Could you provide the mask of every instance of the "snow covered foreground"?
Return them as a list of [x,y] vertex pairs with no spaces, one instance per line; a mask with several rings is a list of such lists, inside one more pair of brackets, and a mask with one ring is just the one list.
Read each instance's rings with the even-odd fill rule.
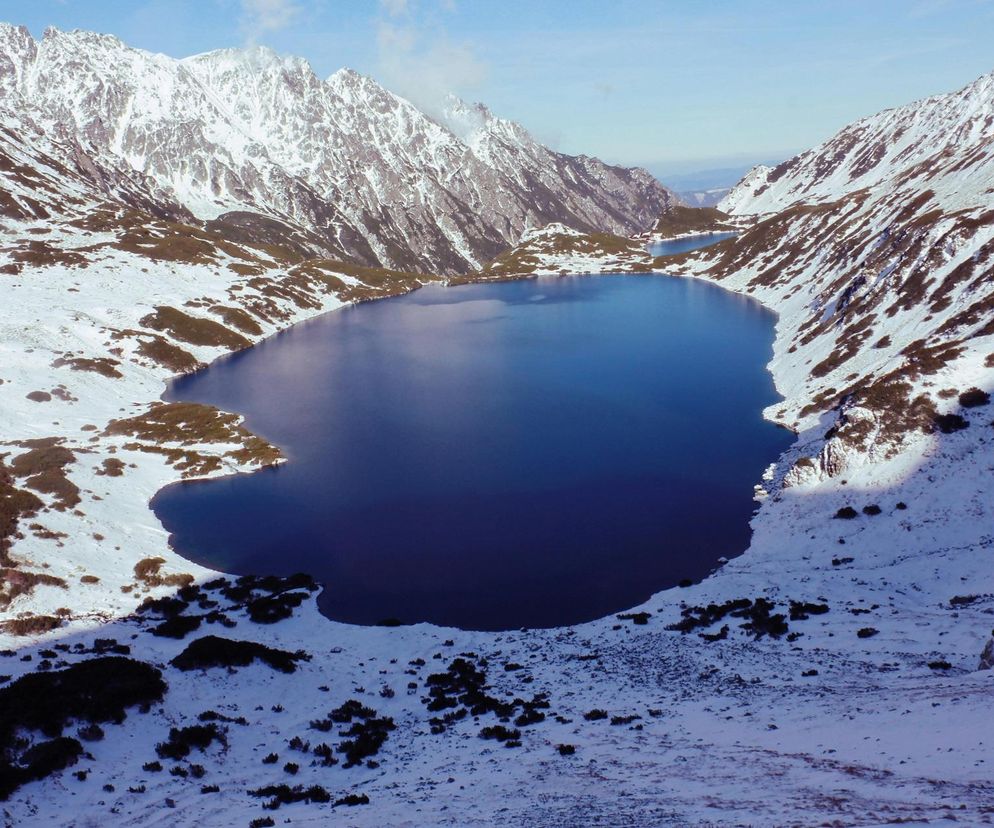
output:
[[[222,474],[275,458],[235,427],[175,429],[166,445],[108,424],[149,411],[171,370],[147,354],[163,354],[157,335],[201,363],[225,354],[232,334],[252,341],[344,301],[417,286],[417,281],[377,287],[384,274],[321,270],[326,280],[248,249],[214,243],[202,257],[162,250],[171,230],[153,222],[144,241],[126,240],[119,215],[102,230],[10,217],[2,231],[0,432],[14,489],[33,491],[45,506],[22,520],[4,565],[5,597],[32,572],[65,582],[36,584],[0,610],[5,620],[61,619],[61,625],[35,638],[4,633],[0,673],[17,678],[91,659],[97,638],[129,646],[131,657],[159,667],[168,686],[162,701],[108,725],[75,766],[17,789],[0,807],[7,823],[19,825],[247,825],[258,819],[317,825],[778,825],[987,824],[994,817],[990,711],[994,673],[976,669],[994,623],[993,406],[959,408],[956,393],[992,385],[991,335],[943,328],[989,289],[953,280],[949,304],[935,311],[927,296],[887,315],[887,303],[909,295],[896,280],[916,264],[896,254],[877,282],[837,284],[830,254],[782,233],[766,243],[747,232],[731,245],[653,267],[690,273],[754,295],[780,313],[771,371],[785,400],[766,413],[798,429],[798,442],[766,473],[751,548],[699,585],[663,592],[626,616],[563,629],[480,634],[432,627],[359,628],[326,621],[307,597],[283,621],[257,624],[242,602],[202,588],[234,626],[206,621],[182,640],[152,635],[164,613],[131,614],[141,599],[176,594],[185,572],[203,586],[218,576],[175,556],[146,504],[157,490],[182,474]],[[899,427],[868,399],[836,409],[828,388],[886,375],[925,334],[953,338],[962,350],[915,376],[908,401],[926,392],[941,413],[958,412],[969,426],[947,433]],[[210,634],[308,654],[289,674],[259,661],[245,667],[181,670],[169,663],[199,637]],[[433,691],[458,658],[484,680],[487,700],[522,700],[504,726],[518,737],[480,738],[501,722],[493,711],[443,721],[464,704],[429,711]],[[939,285],[965,260],[986,263],[989,226],[967,215],[937,219],[922,232],[949,255],[934,267]],[[351,699],[394,721],[380,749],[356,766],[344,768],[347,724],[328,715]],[[876,239],[888,226],[893,237],[929,211],[861,199],[851,231]],[[172,729],[197,725],[206,711],[224,738],[177,760],[157,753]],[[829,360],[854,319],[835,316],[875,297],[871,338],[847,361]],[[560,272],[559,244],[538,233],[524,241],[544,272]],[[264,808],[275,796],[248,792],[280,783],[312,791],[311,801]],[[788,252],[797,265],[771,284],[757,282],[766,260]],[[755,265],[726,276],[721,262],[747,242]],[[158,306],[225,323],[224,333],[156,310]],[[72,453],[20,461],[52,437]],[[75,492],[56,474],[37,479],[44,461],[63,469]],[[798,233],[815,233],[810,212],[797,211]],[[255,332],[232,310],[257,310]],[[949,220],[958,226],[956,244],[944,236]],[[193,600],[179,617],[204,614]],[[329,744],[335,765],[314,750]],[[96,358],[120,376],[93,370]]]

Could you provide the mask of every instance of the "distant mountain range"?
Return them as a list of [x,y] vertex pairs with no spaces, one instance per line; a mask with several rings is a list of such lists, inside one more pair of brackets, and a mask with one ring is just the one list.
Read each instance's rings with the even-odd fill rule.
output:
[[611,166],[588,156],[567,156],[544,147],[519,125],[495,116],[485,107],[450,98],[442,117],[433,118],[370,79],[346,68],[321,81],[302,58],[284,58],[263,47],[218,51],[180,60],[135,49],[108,35],[49,29],[36,41],[25,28],[0,23],[0,120],[13,137],[45,134],[55,160],[80,174],[109,199],[123,200],[160,215],[205,222],[234,238],[244,234],[363,264],[448,273],[468,272],[516,242],[525,231],[557,220],[579,230],[629,234],[645,230],[676,197],[645,170]]

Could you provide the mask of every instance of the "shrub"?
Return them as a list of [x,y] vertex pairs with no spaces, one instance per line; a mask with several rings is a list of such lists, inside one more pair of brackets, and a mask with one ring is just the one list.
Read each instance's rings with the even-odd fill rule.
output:
[[167,741],[156,745],[156,753],[162,758],[169,758],[177,761],[188,756],[193,748],[204,751],[214,740],[226,745],[226,738],[223,732],[214,723],[204,725],[193,725],[182,728],[171,728]]
[[81,740],[89,742],[94,742],[102,740],[105,735],[103,730],[97,723],[91,723],[79,728],[77,734]]
[[936,429],[945,434],[948,434],[965,429],[969,426],[969,422],[960,415],[952,412],[947,414],[936,414],[933,418],[933,422]]
[[991,400],[990,394],[978,388],[974,387],[959,395],[958,402],[964,408],[972,408],[987,405]]
[[846,506],[839,509],[835,515],[835,518],[840,519],[845,519],[847,520],[856,518],[858,514],[854,508],[850,506]]
[[227,639],[219,636],[209,635],[197,639],[189,644],[181,653],[172,660],[171,664],[181,670],[204,669],[215,667],[228,667],[247,666],[257,659],[275,670],[286,673],[295,673],[297,661],[309,660],[310,656],[302,651],[294,653],[269,647],[255,642]]
[[510,729],[502,725],[494,725],[482,728],[479,733],[479,738],[487,740],[495,740],[503,742],[520,739],[521,731],[514,729]]
[[651,617],[651,613],[643,611],[644,612],[618,614],[616,617],[620,620],[631,620],[636,625],[646,625]]
[[283,804],[289,804],[299,802],[306,802],[327,803],[331,802],[331,795],[322,786],[316,785],[305,788],[300,785],[291,787],[285,784],[271,785],[248,791],[251,796],[258,797],[272,797],[269,802],[265,803],[264,807],[271,810],[276,810]]
[[167,619],[151,629],[150,632],[156,636],[177,639],[183,639],[187,635],[200,627],[202,619],[198,616],[185,616],[179,615]]
[[880,506],[875,504],[870,504],[862,508],[862,512],[866,515],[871,516],[875,516],[881,514],[882,510]]
[[583,718],[587,721],[594,721],[607,719],[609,714],[604,709],[594,709],[583,714]]
[[562,756],[570,756],[576,754],[576,747],[571,744],[561,744],[557,746],[558,753]]
[[62,768],[82,752],[82,746],[74,739],[53,738],[49,748],[42,748],[40,744],[26,751],[18,737],[19,731],[39,731],[47,737],[60,737],[64,727],[72,720],[85,723],[116,722],[124,721],[126,709],[137,705],[145,706],[162,699],[166,689],[160,671],[144,663],[121,657],[101,657],[82,662],[61,670],[26,674],[8,686],[0,689],[0,758],[0,799],[5,799],[24,782],[40,778]]
[[875,635],[880,631],[875,628],[869,627],[859,629],[856,635],[860,638],[867,638],[871,637]]

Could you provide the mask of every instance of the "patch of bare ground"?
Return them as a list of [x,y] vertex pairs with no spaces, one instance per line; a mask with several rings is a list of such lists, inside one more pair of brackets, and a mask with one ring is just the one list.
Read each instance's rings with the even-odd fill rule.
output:
[[[276,464],[282,457],[278,448],[243,427],[239,415],[223,412],[211,406],[194,403],[158,403],[141,415],[112,421],[105,430],[105,435],[133,437],[136,441],[125,444],[126,449],[163,455],[186,478],[203,476],[220,470],[223,457],[237,464],[262,466]],[[234,446],[218,454],[207,454],[191,447],[206,444]]]
[[59,627],[64,619],[58,616],[38,615],[29,615],[0,622],[0,630],[8,634],[18,636],[41,635]]
[[76,371],[85,371],[97,373],[109,378],[119,379],[123,376],[115,367],[120,365],[120,361],[107,357],[99,357],[87,358],[68,355],[55,359],[52,364],[53,368],[66,366]]
[[179,573],[164,575],[160,572],[166,561],[160,557],[151,557],[143,559],[136,563],[133,570],[136,585],[143,585],[147,589],[166,586],[171,587],[186,587],[193,583],[194,577],[187,573]]
[[263,330],[261,326],[245,309],[221,305],[214,305],[209,308],[210,312],[220,317],[228,327],[239,329],[243,334],[253,336],[262,336]]
[[125,463],[117,458],[107,458],[102,461],[102,466],[95,473],[100,476],[119,477],[124,474]]
[[65,588],[66,584],[62,579],[48,574],[21,570],[20,564],[11,558],[9,553],[13,541],[22,537],[19,527],[20,520],[33,516],[45,506],[34,493],[17,487],[12,472],[0,456],[0,609],[5,609],[19,596],[31,594],[36,586],[53,586]]
[[67,478],[66,467],[75,462],[75,452],[57,443],[57,438],[42,438],[44,439],[23,441],[19,445],[29,448],[28,452],[15,456],[10,463],[10,471],[16,477],[25,479],[24,485],[33,491],[51,495],[55,498],[54,507],[61,511],[73,508],[80,503],[79,488]]
[[89,211],[84,216],[69,222],[70,227],[94,233],[115,233],[115,241],[97,246],[96,250],[104,246],[142,256],[153,260],[190,264],[214,264],[225,256],[248,262],[258,262],[257,256],[238,245],[228,241],[220,234],[191,225],[157,218],[148,213],[131,208],[108,204]]
[[205,366],[191,354],[162,336],[142,331],[128,330],[115,332],[111,338],[118,339],[126,337],[135,337],[140,339],[135,349],[135,354],[158,364],[170,371],[179,374],[191,373]]
[[561,233],[533,239],[502,253],[475,273],[449,279],[449,284],[462,284],[480,280],[493,280],[527,278],[536,272],[549,268],[549,258],[577,256],[615,260],[611,267],[612,271],[637,273],[653,271],[653,259],[646,252],[641,242],[607,233],[592,233],[580,235]]
[[6,272],[13,275],[20,273],[24,267],[44,267],[56,265],[68,267],[86,267],[88,263],[86,256],[79,252],[60,248],[44,240],[38,239],[22,241],[15,246],[0,249],[0,253],[5,253],[14,261],[6,266]]
[[154,313],[146,315],[138,322],[144,327],[167,333],[176,340],[199,346],[224,347],[232,351],[247,347],[251,344],[250,340],[238,333],[213,320],[200,317],[194,317],[172,306],[157,306]]
[[697,208],[673,204],[668,207],[659,218],[651,231],[651,235],[659,235],[664,237],[698,233],[702,234],[734,230],[736,226],[729,222],[729,215],[714,207]]

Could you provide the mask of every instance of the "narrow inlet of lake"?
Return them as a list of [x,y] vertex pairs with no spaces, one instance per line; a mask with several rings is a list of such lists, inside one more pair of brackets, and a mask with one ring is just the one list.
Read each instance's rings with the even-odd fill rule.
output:
[[197,562],[236,574],[309,572],[325,585],[319,607],[329,618],[363,625],[392,619],[490,630],[574,624],[633,607],[661,589],[708,574],[720,556],[734,557],[748,546],[753,489],[763,470],[792,441],[789,433],[762,419],[761,410],[778,399],[765,366],[771,356],[774,316],[755,302],[701,282],[657,275],[555,278],[421,290],[408,295],[342,309],[303,324],[171,384],[167,399],[203,402],[246,414],[248,427],[282,447],[290,460],[281,467],[217,480],[176,484],[161,491],[152,503],[178,552]]

